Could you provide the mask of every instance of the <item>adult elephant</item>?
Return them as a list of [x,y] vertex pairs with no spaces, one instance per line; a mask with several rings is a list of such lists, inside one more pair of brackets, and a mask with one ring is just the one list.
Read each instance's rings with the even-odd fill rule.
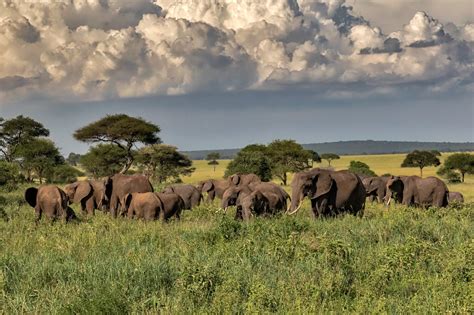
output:
[[119,210],[121,215],[125,214],[124,206],[122,202],[126,194],[135,193],[154,192],[153,188],[148,178],[142,175],[127,175],[117,174],[113,176],[106,179],[106,194],[109,200],[110,204],[110,209],[111,215],[116,218]]
[[234,174],[229,177],[229,178],[231,185],[238,186],[247,186],[251,184],[261,183],[261,179],[255,174],[251,173],[249,174]]
[[334,171],[319,169],[318,168],[305,172],[296,173],[291,183],[292,189],[292,200],[290,208],[290,214],[294,214],[301,208],[302,202],[305,197],[309,197],[311,201],[313,217],[316,218],[320,216],[334,215],[344,211],[362,216],[365,206],[366,192],[361,180],[358,176],[347,171]]
[[130,193],[126,194],[122,202],[124,204],[125,210],[128,218],[145,219],[143,220],[149,221],[158,219],[160,212],[163,208],[163,204],[156,194],[152,192],[148,192],[144,193]]
[[224,192],[229,188],[231,184],[230,184],[229,180],[222,180],[211,179],[204,181],[200,182],[198,186],[197,187],[198,191],[202,194],[207,193],[206,203],[207,202],[212,202],[216,197],[220,199],[222,199]]
[[163,205],[159,215],[161,221],[168,221],[171,217],[175,217],[179,221],[182,210],[185,208],[185,204],[182,198],[177,194],[170,193],[166,194],[160,193],[155,193],[161,201]]
[[386,195],[386,186],[389,178],[387,177],[382,177],[377,176],[373,177],[366,177],[362,179],[362,182],[364,186],[366,191],[366,195],[369,199],[372,203],[375,199],[379,202],[377,203],[383,203],[385,195]]
[[404,205],[408,206],[412,206],[429,207],[427,206],[444,207],[448,205],[448,189],[445,183],[437,177],[431,177],[423,178],[416,176],[398,177],[400,176],[391,176],[387,183],[387,194],[385,198],[387,207],[389,206],[394,194],[396,199]]
[[448,202],[449,204],[454,203],[464,203],[464,197],[462,193],[458,192],[449,192],[448,197]]
[[106,193],[106,182],[103,180],[87,180],[85,181],[78,181],[74,183],[67,185],[64,190],[68,197],[70,203],[76,203],[81,205],[81,209],[83,213],[86,212],[90,215],[93,215],[95,209],[101,210],[108,206],[108,199]]
[[258,216],[273,215],[279,212],[282,212],[286,210],[286,200],[282,199],[281,196],[275,193],[267,191],[262,191],[258,189],[251,193],[240,197],[237,203],[237,209],[236,218],[245,220],[243,221],[248,221],[252,215]]
[[161,192],[166,193],[174,193],[180,196],[183,200],[185,205],[183,208],[189,210],[197,206],[199,206],[202,199],[203,198],[201,192],[195,187],[192,185],[184,184],[182,185],[173,185],[166,188]]
[[76,218],[73,210],[68,205],[68,198],[65,192],[57,186],[51,185],[45,185],[38,188],[31,187],[26,190],[24,197],[28,204],[35,209],[35,223],[37,224],[40,220],[44,212],[46,217],[53,221],[59,218],[63,219],[66,222]]

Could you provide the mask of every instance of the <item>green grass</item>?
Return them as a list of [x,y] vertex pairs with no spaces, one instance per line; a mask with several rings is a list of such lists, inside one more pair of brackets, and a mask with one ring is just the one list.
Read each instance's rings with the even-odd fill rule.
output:
[[[179,314],[202,313],[210,314],[233,313],[401,313],[453,313],[468,314],[474,311],[474,203],[469,203],[461,207],[427,210],[393,207],[388,211],[377,204],[368,205],[364,219],[348,216],[316,221],[311,220],[307,201],[304,209],[295,216],[285,216],[269,219],[256,219],[247,224],[234,221],[232,212],[225,215],[215,205],[204,205],[192,211],[185,211],[182,221],[163,224],[156,222],[147,223],[122,219],[114,220],[100,212],[93,218],[81,218],[82,222],[68,224],[43,222],[35,227],[33,210],[22,201],[22,190],[4,195],[3,208],[7,218],[0,216],[0,314],[29,313],[67,314],[78,313],[175,313]],[[198,161],[196,173],[185,181],[194,183],[205,178],[223,176],[224,162],[214,173],[205,161]],[[397,160],[394,156],[371,157],[363,155],[359,160],[372,159],[371,167],[379,174],[383,170],[382,158]],[[334,165],[341,168],[352,159],[344,157]],[[467,190],[472,183],[472,176],[468,183],[455,186]],[[472,190],[467,197],[472,202]]]

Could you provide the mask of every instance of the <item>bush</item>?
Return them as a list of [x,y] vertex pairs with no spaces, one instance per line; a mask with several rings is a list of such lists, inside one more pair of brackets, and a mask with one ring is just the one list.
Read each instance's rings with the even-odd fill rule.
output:
[[82,176],[85,174],[72,166],[65,164],[66,165],[61,165],[56,167],[52,169],[50,174],[48,174],[48,182],[51,183],[55,183],[59,184],[64,183],[71,183],[77,181],[77,177]]
[[15,190],[18,186],[18,184],[24,181],[24,179],[20,173],[20,169],[19,169],[18,165],[4,161],[0,161],[0,189],[7,191],[11,191]]
[[371,176],[376,176],[376,173],[369,169],[371,168],[367,165],[367,164],[360,161],[352,161],[350,162],[349,171],[358,175],[363,175],[373,177]]

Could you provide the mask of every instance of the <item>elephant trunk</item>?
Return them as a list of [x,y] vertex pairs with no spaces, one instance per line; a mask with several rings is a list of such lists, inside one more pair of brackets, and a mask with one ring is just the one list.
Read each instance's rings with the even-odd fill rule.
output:
[[291,214],[296,213],[299,209],[301,207],[304,196],[303,191],[300,189],[294,189],[294,187],[292,191],[291,202],[287,210],[287,213],[291,211],[290,215]]

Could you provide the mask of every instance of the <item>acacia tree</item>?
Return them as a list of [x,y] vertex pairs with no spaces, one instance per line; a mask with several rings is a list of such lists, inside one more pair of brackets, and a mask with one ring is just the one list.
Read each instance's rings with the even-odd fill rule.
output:
[[441,163],[436,154],[431,151],[421,151],[415,150],[407,155],[403,162],[402,161],[401,167],[418,167],[420,170],[420,177],[423,177],[423,168],[430,166],[439,166]]
[[27,143],[27,142],[39,137],[45,137],[49,136],[49,130],[47,129],[40,123],[31,118],[20,115],[7,121],[0,117],[0,150],[6,161],[11,162],[14,160],[16,152],[19,146]]
[[377,175],[376,174],[376,173],[371,170],[369,166],[365,163],[360,161],[351,161],[348,169],[349,171],[358,175],[363,175],[372,177]]
[[173,178],[177,182],[181,175],[188,176],[192,174],[195,169],[192,165],[192,161],[185,155],[177,151],[177,148],[173,146],[164,144],[157,144],[146,146],[140,149],[137,154],[137,159],[139,166],[144,172],[148,176],[160,183],[165,183],[169,178]]
[[467,153],[458,153],[450,155],[445,161],[444,165],[439,172],[440,175],[448,175],[452,172],[458,172],[461,176],[461,182],[464,182],[465,178],[465,174],[474,174],[474,155]]
[[206,160],[208,161],[208,165],[212,165],[213,167],[214,173],[216,169],[216,165],[219,165],[219,162],[216,160],[220,159],[220,154],[217,152],[212,152],[207,155]]
[[335,160],[340,159],[340,156],[336,154],[332,153],[326,153],[321,155],[321,159],[322,159],[327,161],[329,166],[331,166],[331,161]]
[[282,181],[283,185],[287,185],[287,172],[299,172],[310,168],[310,160],[315,156],[293,140],[276,140],[268,145],[267,151],[270,157],[273,175]]
[[259,176],[262,181],[270,181],[272,178],[272,172],[271,161],[268,152],[268,148],[264,145],[256,144],[252,144],[247,146],[241,150],[239,152],[235,158],[228,164],[225,174],[225,177],[231,176],[232,174],[241,173],[253,173]]
[[312,150],[307,150],[308,153],[310,157],[310,161],[309,162],[311,166],[312,168],[314,164],[315,163],[321,163],[322,160],[321,157],[316,151]]
[[88,152],[80,158],[80,163],[87,173],[91,174],[95,178],[110,176],[120,171],[127,160],[127,152],[123,149],[113,144],[100,144],[91,148]]
[[131,117],[124,114],[117,114],[115,115],[109,115],[82,128],[75,131],[74,138],[87,143],[108,143],[113,144],[120,148],[126,152],[126,160],[123,165],[120,173],[124,173],[130,168],[134,161],[133,147],[139,144],[156,144],[161,142],[158,136],[160,130],[159,126],[146,121],[141,118]]

